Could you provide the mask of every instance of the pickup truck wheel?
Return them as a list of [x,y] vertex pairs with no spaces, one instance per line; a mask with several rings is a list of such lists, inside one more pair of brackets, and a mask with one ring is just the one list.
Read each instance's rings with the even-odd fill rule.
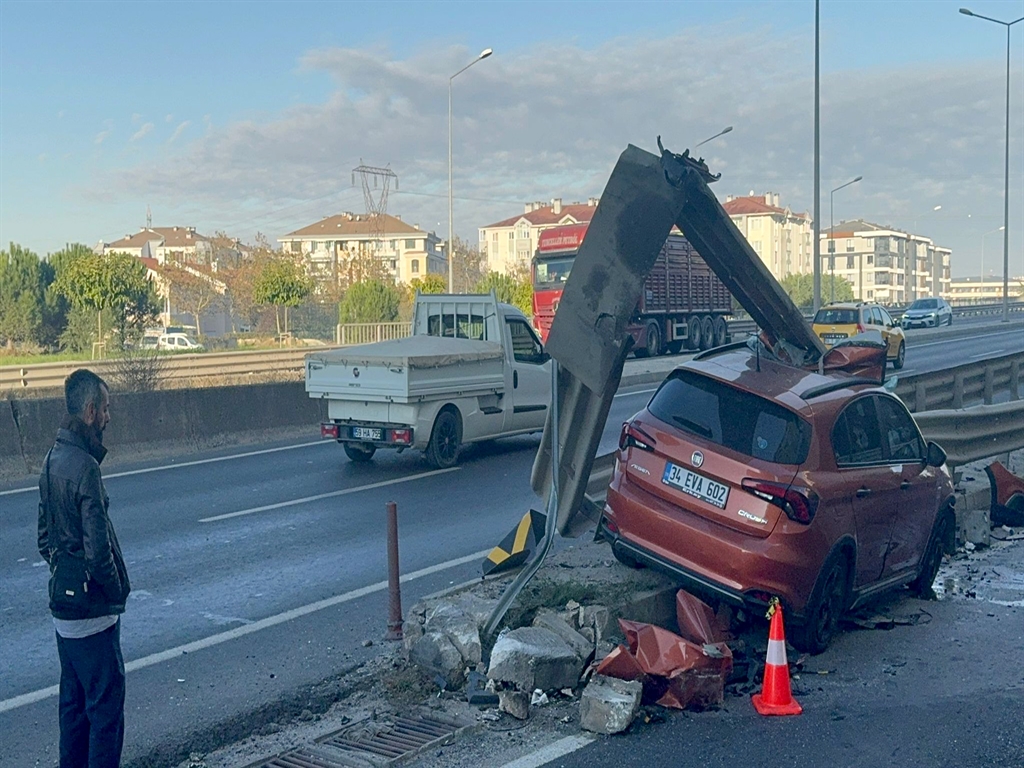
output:
[[699,316],[694,315],[690,317],[688,321],[687,346],[688,350],[697,350],[701,348],[703,336],[702,329],[702,323]]
[[462,436],[462,425],[458,414],[453,408],[446,408],[439,413],[435,420],[430,439],[426,451],[426,457],[429,463],[439,468],[448,468],[454,466],[457,462]]
[[343,444],[345,453],[351,461],[358,463],[364,463],[370,461],[374,455],[376,450],[376,446],[347,442]]
[[701,337],[700,350],[706,350],[712,348],[715,344],[715,339],[714,322],[710,316],[704,316],[701,321]]

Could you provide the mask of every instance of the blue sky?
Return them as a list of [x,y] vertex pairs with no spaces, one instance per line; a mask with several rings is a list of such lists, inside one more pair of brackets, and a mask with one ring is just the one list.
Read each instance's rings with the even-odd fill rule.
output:
[[[272,240],[327,215],[364,206],[349,172],[361,160],[397,171],[401,190],[390,197],[389,212],[446,235],[447,78],[486,46],[496,53],[455,80],[456,233],[475,241],[477,227],[519,212],[525,200],[582,199],[599,193],[618,154],[628,141],[652,149],[656,133],[678,150],[732,123],[734,132],[702,148],[723,178],[715,187],[720,196],[775,190],[796,210],[812,208],[813,2],[375,2],[0,2],[0,244],[13,240],[44,254],[74,242],[111,241],[143,226],[148,203],[156,226],[189,225],[251,239],[258,230]],[[983,235],[1001,226],[1006,35],[1002,27],[956,13],[963,1],[976,12],[1008,20],[1024,16],[1024,0],[892,0],[885,2],[822,0],[822,212],[827,226],[828,190],[859,174],[865,181],[837,193],[835,219],[860,217],[917,230],[954,249],[953,274],[978,274]],[[1021,229],[1024,220],[1024,26],[1021,22],[1012,33],[1011,206],[1011,273],[1024,273]],[[1001,234],[984,239],[986,268],[999,264]]]

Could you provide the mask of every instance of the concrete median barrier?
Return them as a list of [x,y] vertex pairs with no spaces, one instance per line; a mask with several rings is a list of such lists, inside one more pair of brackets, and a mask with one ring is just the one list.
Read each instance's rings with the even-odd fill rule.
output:
[[[311,436],[317,434],[316,426],[327,416],[325,403],[308,398],[302,381],[224,387],[169,390],[145,393],[113,394],[112,419],[107,428],[104,441],[119,463],[145,457],[187,453],[194,450],[279,436],[288,431],[307,430]],[[53,398],[3,401],[0,410],[0,478],[17,478],[39,471],[65,411],[63,398]]]

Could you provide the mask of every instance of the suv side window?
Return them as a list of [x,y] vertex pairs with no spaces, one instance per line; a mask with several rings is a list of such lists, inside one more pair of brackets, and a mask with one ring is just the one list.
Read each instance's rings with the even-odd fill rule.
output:
[[517,362],[534,363],[543,363],[543,347],[534,334],[528,323],[518,319],[507,319],[507,323],[511,337],[513,354],[514,358]]
[[907,462],[911,463],[924,461],[925,446],[914,421],[903,406],[892,398],[886,397],[877,397],[878,406],[887,459],[890,463]]
[[880,308],[877,310],[880,314],[883,326],[890,327],[894,325],[894,323],[891,317],[885,309]]
[[885,324],[883,320],[882,313],[881,309],[876,306],[872,307],[872,311],[873,323],[878,326],[884,326]]
[[862,397],[850,403],[839,416],[832,431],[832,444],[838,466],[880,463],[883,459],[883,448],[874,397]]

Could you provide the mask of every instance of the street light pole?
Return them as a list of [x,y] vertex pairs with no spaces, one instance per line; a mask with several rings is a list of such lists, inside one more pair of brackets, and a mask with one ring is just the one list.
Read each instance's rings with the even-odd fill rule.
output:
[[[833,207],[833,197],[835,192],[860,181],[863,177],[859,176],[835,188],[830,191],[830,217],[829,240],[830,272],[830,302],[835,302],[835,288],[834,277],[835,261],[834,238]],[[864,271],[861,268],[861,280]],[[863,260],[863,254],[858,258]],[[859,290],[862,294],[862,290],[859,285]]]
[[815,0],[815,48],[814,71],[814,175],[813,188],[814,199],[813,206],[813,242],[812,246],[813,262],[813,309],[815,314],[821,305],[821,273],[820,250],[820,141],[819,100],[819,0]]
[[1002,322],[1009,323],[1009,297],[1008,286],[1009,264],[1009,149],[1010,109],[1010,32],[1012,26],[1024,20],[1024,16],[1011,22],[1007,22],[974,13],[966,8],[960,8],[959,13],[1000,24],[1006,27],[1007,33],[1006,95],[1005,138],[1004,183],[1004,218],[1003,301],[1003,311]]
[[450,294],[454,294],[454,260],[453,195],[452,131],[452,83],[454,78],[478,62],[490,56],[494,52],[490,47],[482,51],[476,58],[449,78],[448,99],[448,242],[447,246],[448,276],[448,289]]

